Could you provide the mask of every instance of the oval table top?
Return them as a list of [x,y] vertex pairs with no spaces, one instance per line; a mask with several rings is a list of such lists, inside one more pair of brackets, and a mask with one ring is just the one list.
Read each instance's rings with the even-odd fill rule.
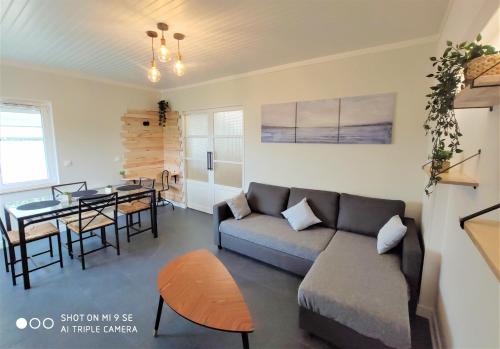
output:
[[185,318],[197,324],[218,330],[233,332],[254,332],[254,327],[250,312],[238,286],[227,269],[217,257],[206,249],[199,249],[181,256],[168,263],[159,273],[157,285],[164,302],[174,311]]

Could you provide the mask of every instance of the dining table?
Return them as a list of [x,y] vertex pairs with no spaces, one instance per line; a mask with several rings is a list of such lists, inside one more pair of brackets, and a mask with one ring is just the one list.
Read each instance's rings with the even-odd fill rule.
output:
[[[19,201],[9,202],[4,205],[5,221],[7,230],[12,230],[12,218],[16,221],[19,234],[19,243],[21,255],[22,272],[24,288],[27,289],[31,288],[28,267],[28,261],[25,232],[26,228],[31,225],[46,221],[54,220],[79,213],[79,199],[82,198],[88,199],[94,197],[97,199],[101,195],[116,192],[119,204],[145,198],[151,198],[152,221],[151,225],[154,238],[158,238],[157,223],[156,196],[156,190],[152,188],[143,187],[139,185],[118,185],[104,188],[95,188],[91,190],[86,190],[85,195],[80,196],[78,191],[72,193],[73,200],[63,200],[64,195],[54,197],[51,195],[40,197],[35,197]],[[82,206],[82,212],[89,211],[92,208]]]

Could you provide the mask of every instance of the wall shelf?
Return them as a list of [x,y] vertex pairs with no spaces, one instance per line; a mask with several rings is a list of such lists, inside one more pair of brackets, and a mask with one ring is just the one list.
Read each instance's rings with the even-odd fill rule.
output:
[[[438,174],[441,179],[438,184],[440,183],[445,184],[468,186],[476,188],[479,184],[478,180],[472,177],[466,175],[460,172],[456,172],[450,171],[452,172]],[[427,165],[424,169],[427,175],[430,175],[430,169]]]
[[465,221],[464,226],[465,230],[495,275],[498,281],[500,281],[500,221],[477,219]]
[[477,78],[463,89],[455,96],[454,107],[456,109],[479,108],[490,108],[490,111],[493,106],[500,103],[500,75],[485,75]]

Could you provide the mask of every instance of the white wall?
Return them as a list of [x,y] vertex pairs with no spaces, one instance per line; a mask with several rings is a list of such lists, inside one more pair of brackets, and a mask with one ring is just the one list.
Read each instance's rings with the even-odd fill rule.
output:
[[[52,103],[60,182],[87,180],[90,186],[100,186],[108,184],[119,183],[120,175],[122,150],[120,138],[121,116],[129,109],[144,109],[155,110],[160,93],[154,91],[85,79],[9,65],[0,65],[0,97],[5,97],[48,101]],[[9,198],[23,197],[25,194],[0,196],[0,200],[10,200]],[[72,166],[64,167],[64,161],[72,160]],[[121,158],[115,163],[116,156]]]
[[[425,139],[422,127],[425,115],[424,111],[427,82],[424,77],[429,69],[426,60],[434,51],[435,44],[430,42],[406,47],[384,50],[373,50],[355,55],[344,55],[330,61],[254,75],[187,88],[166,90],[164,96],[176,110],[185,111],[198,109],[242,105],[244,112],[245,144],[245,185],[252,181],[259,181],[272,184],[324,189],[385,198],[401,199],[407,201],[407,214],[419,219],[420,215],[424,176],[420,166],[425,159]],[[262,104],[384,93],[397,92],[397,98],[393,134],[393,144],[386,145],[275,144],[260,143],[261,109]]]
[[[452,162],[474,153],[481,147],[482,155],[464,164],[462,171],[479,179],[480,184],[477,190],[467,187],[439,184],[432,196],[423,200],[422,226],[426,248],[426,253],[419,310],[424,313],[437,315],[436,329],[441,333],[441,342],[443,347],[456,348],[500,348],[500,303],[500,284],[468,236],[459,226],[459,218],[499,202],[500,184],[499,170],[500,162],[499,137],[500,131],[500,108],[496,105],[493,112],[483,109],[457,110],[456,114],[461,130],[464,135],[461,141],[464,154],[455,158]],[[477,33],[482,32],[484,42],[500,47],[500,24],[497,0],[457,0],[452,2],[447,20],[444,26],[436,54],[441,55],[447,39],[456,42],[474,39]],[[483,217],[499,220],[500,215],[498,211]]]

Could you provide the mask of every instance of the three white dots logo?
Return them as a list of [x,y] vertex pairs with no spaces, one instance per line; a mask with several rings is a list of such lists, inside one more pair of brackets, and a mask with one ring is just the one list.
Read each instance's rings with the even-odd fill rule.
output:
[[52,318],[46,318],[42,320],[38,318],[31,318],[28,323],[28,321],[24,318],[21,317],[16,320],[16,327],[21,330],[26,328],[29,324],[30,329],[38,329],[42,326],[44,327],[43,328],[48,330],[53,328],[54,326],[54,322]]

